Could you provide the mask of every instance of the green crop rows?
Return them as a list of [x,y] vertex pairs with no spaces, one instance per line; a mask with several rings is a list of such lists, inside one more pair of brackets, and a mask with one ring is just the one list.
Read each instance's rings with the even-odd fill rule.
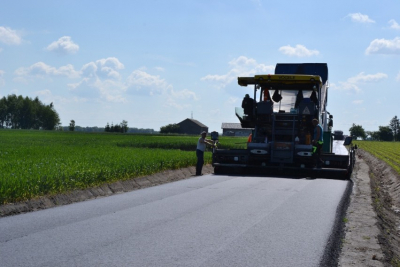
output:
[[[196,162],[195,150],[199,136],[179,136],[115,134],[43,131],[0,130],[0,204],[25,200],[49,194],[55,194],[77,189],[85,188],[119,180],[129,179],[159,172],[163,170],[194,166]],[[220,142],[220,147],[230,148],[237,147],[244,147],[245,138],[233,138],[221,137]],[[205,163],[211,163],[211,153],[205,153]]]
[[390,142],[368,141],[356,141],[355,143],[362,149],[370,153],[376,157],[384,161],[390,165],[396,172],[400,174],[400,142]]

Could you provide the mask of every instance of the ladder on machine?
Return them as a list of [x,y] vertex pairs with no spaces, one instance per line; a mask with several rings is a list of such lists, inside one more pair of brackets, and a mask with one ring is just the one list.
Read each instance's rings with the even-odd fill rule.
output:
[[287,114],[279,113],[273,115],[272,132],[272,139],[271,158],[271,162],[283,164],[288,163],[293,163],[294,151],[295,133],[295,129],[297,129],[298,122],[298,118],[297,114]]

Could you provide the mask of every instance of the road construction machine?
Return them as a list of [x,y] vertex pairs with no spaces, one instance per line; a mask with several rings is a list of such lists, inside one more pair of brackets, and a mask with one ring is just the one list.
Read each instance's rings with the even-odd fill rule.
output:
[[[307,177],[320,177],[344,179],[349,179],[355,162],[355,151],[351,143],[351,137],[335,139],[332,133],[333,117],[327,110],[328,98],[328,67],[326,63],[304,63],[300,64],[278,63],[275,69],[275,74],[261,75],[256,75],[252,77],[238,77],[238,84],[244,87],[253,86],[253,93],[249,92],[243,99],[242,106],[235,109],[238,118],[243,128],[252,128],[252,133],[248,141],[246,149],[213,149],[212,163],[216,174],[223,173],[246,173],[299,175]],[[314,139],[315,132],[312,120],[317,118],[323,130],[323,139],[322,152],[319,157],[317,156]],[[214,132],[211,137],[216,143],[219,135]],[[323,164],[316,167],[317,160],[322,160]]]

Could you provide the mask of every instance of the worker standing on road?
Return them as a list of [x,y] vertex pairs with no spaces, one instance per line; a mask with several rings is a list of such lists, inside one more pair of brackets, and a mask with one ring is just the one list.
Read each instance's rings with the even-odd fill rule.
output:
[[206,136],[207,134],[204,130],[201,134],[201,136],[198,141],[197,146],[196,153],[197,159],[196,172],[196,176],[198,176],[202,175],[202,168],[204,164],[204,152],[206,148],[206,144],[209,144],[210,146],[214,146],[214,145],[211,140],[206,139]]
[[314,161],[316,165],[317,168],[321,168],[323,162],[321,158],[321,151],[323,144],[323,132],[322,127],[319,123],[318,119],[314,119],[313,118],[312,123],[314,127],[314,138],[312,141],[313,149],[313,153]]

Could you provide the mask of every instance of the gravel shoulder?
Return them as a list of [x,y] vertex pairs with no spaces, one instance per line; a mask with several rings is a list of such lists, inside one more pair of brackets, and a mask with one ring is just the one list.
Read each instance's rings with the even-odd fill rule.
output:
[[[357,159],[352,177],[353,187],[349,205],[344,218],[345,226],[338,266],[400,266],[400,176],[396,173],[386,164],[358,148]],[[174,181],[191,178],[195,173],[195,167],[190,167],[177,170],[165,171],[154,175],[117,182],[83,190],[77,190],[64,194],[42,197],[25,202],[9,204],[0,206],[0,217],[7,216],[44,209],[86,200],[97,198],[144,188]],[[204,165],[203,174],[213,173],[212,165]]]

